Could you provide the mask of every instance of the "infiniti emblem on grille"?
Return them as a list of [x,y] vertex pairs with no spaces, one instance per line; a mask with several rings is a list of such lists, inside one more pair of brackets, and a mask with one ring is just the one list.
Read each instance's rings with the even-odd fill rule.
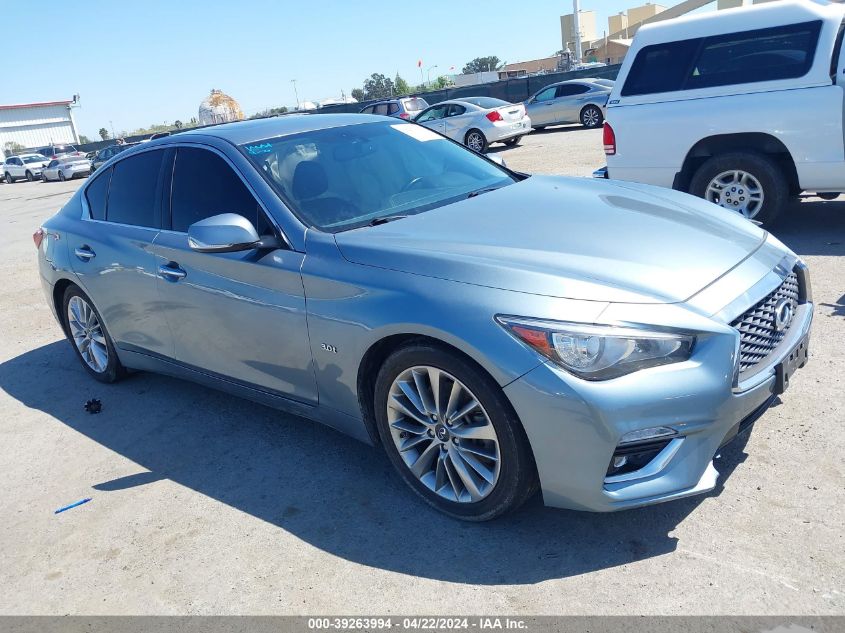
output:
[[789,325],[793,317],[793,308],[791,302],[787,299],[780,299],[776,304],[774,308],[774,323],[776,331],[781,332],[785,330]]

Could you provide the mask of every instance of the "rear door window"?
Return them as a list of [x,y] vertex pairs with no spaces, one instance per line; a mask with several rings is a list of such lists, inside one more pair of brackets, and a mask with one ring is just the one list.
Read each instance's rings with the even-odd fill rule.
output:
[[377,104],[374,108],[374,114],[379,115],[388,115],[388,103],[383,103],[381,104]]
[[100,173],[97,174],[86,188],[85,196],[89,209],[91,218],[97,220],[105,220],[106,216],[106,205],[110,180],[112,172],[112,167]]
[[390,103],[388,107],[388,114],[391,115],[395,114],[395,113],[399,112],[399,107],[398,103]]
[[580,84],[567,84],[565,85],[558,86],[556,97],[563,97],[572,96],[585,93],[589,91],[590,87]]
[[157,190],[164,154],[164,150],[155,150],[131,156],[114,165],[108,196],[106,216],[107,221],[130,225],[155,228],[158,224],[156,210]]

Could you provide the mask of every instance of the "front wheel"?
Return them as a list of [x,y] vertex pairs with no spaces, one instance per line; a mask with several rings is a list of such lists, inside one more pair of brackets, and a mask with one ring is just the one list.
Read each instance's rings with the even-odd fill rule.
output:
[[769,156],[748,152],[732,152],[712,157],[703,163],[692,177],[689,192],[725,208],[739,213],[748,219],[765,224],[771,223],[782,211],[789,197],[789,191],[785,175],[779,165]]
[[472,129],[465,135],[465,145],[469,148],[478,153],[483,153],[487,150],[488,144],[486,138],[482,132],[476,129]]
[[7,184],[13,184],[14,180],[10,173],[6,172],[4,177]]
[[378,374],[375,387],[374,404],[379,435],[391,462],[405,482],[430,505],[455,518],[472,521],[490,520],[517,508],[533,493],[536,469],[524,430],[499,386],[479,368],[456,353],[431,344],[420,344],[399,349],[388,358]]
[[601,109],[594,105],[587,105],[582,111],[580,117],[581,122],[584,127],[590,129],[601,127],[603,123],[603,115]]
[[63,172],[61,171],[59,171],[59,180],[63,182],[66,181],[66,178]]
[[34,181],[34,177],[31,171],[27,170],[25,175],[28,182],[32,182]]

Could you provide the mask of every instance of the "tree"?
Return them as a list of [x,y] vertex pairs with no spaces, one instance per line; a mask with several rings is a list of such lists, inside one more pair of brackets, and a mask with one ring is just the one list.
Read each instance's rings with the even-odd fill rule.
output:
[[396,95],[407,95],[411,93],[411,88],[409,84],[397,73],[397,74],[394,80],[394,89]]
[[351,96],[360,102],[365,100],[365,98],[364,91],[360,88],[356,88],[351,91]]
[[286,106],[281,106],[263,110],[250,116],[249,119],[258,119],[267,118],[275,116],[286,113],[288,110]]
[[379,73],[373,73],[370,77],[364,81],[363,88],[366,100],[389,98],[395,94],[395,88],[392,80]]
[[495,56],[487,56],[485,57],[478,57],[467,63],[463,68],[462,73],[465,74],[470,74],[488,71],[493,71],[498,69],[501,65],[499,58]]
[[79,137],[80,141],[80,144],[86,144],[91,142],[91,141],[88,137],[84,135],[80,135]]
[[176,120],[173,125],[177,129],[182,129],[183,127],[183,122],[182,124],[181,120]]
[[103,127],[102,129],[101,127],[98,133],[99,135],[103,141],[108,140],[110,137],[109,133],[107,129]]

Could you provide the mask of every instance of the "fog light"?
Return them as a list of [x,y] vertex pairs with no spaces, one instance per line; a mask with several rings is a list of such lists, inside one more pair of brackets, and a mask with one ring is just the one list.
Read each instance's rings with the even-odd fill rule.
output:
[[677,435],[677,431],[669,427],[653,427],[644,429],[632,431],[623,435],[619,442],[619,445],[631,444],[661,438]]
[[627,463],[627,456],[615,456],[613,459],[613,469],[619,469]]

